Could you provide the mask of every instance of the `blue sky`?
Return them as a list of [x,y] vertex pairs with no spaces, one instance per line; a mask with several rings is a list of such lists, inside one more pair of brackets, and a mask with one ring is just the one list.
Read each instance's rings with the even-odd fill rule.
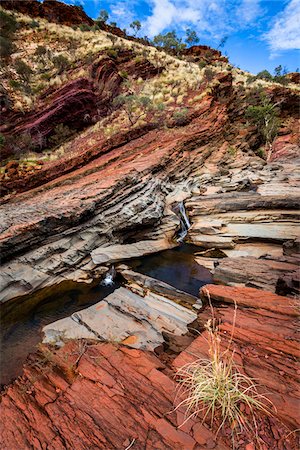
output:
[[[271,72],[280,64],[287,67],[289,71],[293,71],[300,66],[300,0],[78,0],[88,15],[93,18],[97,18],[100,10],[105,9],[109,14],[109,21],[117,22],[120,28],[130,30],[129,25],[133,20],[138,20],[142,23],[141,36],[146,35],[151,38],[159,33],[175,29],[181,37],[188,27],[195,29],[200,39],[200,43],[216,48],[222,37],[229,36],[223,51],[227,53],[231,62],[243,69],[255,73],[266,68]],[[74,4],[75,0],[65,0],[66,3]]]

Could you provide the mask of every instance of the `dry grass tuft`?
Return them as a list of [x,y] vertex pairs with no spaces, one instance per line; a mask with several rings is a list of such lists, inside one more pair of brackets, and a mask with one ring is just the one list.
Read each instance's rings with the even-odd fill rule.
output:
[[[239,370],[233,359],[234,351],[230,349],[232,342],[233,333],[226,350],[221,350],[221,337],[214,318],[209,320],[206,327],[208,333],[209,359],[200,358],[180,368],[176,375],[178,385],[176,399],[184,397],[174,410],[185,407],[185,417],[181,427],[190,419],[199,415],[203,416],[202,423],[210,417],[211,428],[215,422],[220,423],[216,435],[226,425],[231,427],[233,439],[236,434],[244,432],[258,438],[256,416],[257,411],[270,415],[272,402],[263,395],[258,393],[258,385],[250,378]],[[250,413],[246,416],[243,411],[246,407]],[[234,324],[236,315],[236,308],[235,310]],[[244,408],[240,408],[243,403]]]

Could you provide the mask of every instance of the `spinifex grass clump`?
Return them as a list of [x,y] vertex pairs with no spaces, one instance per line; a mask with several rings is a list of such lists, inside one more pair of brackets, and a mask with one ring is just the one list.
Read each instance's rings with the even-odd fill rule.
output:
[[[232,336],[226,350],[222,351],[220,334],[214,320],[209,320],[206,326],[208,334],[209,355],[208,359],[201,358],[180,368],[177,373],[179,384],[176,397],[183,397],[182,401],[176,406],[176,410],[181,407],[185,408],[185,419],[182,425],[190,419],[199,415],[203,416],[203,422],[210,417],[212,427],[215,421],[220,424],[217,431],[217,435],[225,424],[231,428],[233,436],[242,432],[252,433],[257,437],[257,426],[255,418],[255,412],[260,411],[270,415],[270,411],[266,404],[269,400],[257,392],[257,385],[246,375],[240,372],[233,360],[234,351],[230,350]],[[242,409],[248,409],[248,415],[244,413]],[[240,408],[243,403],[244,407]]]

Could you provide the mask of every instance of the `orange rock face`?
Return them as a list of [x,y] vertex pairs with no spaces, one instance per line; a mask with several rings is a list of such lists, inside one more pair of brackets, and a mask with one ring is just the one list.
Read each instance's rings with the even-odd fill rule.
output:
[[[107,450],[124,449],[132,443],[134,449],[189,450],[200,448],[212,448],[205,444],[215,442],[215,435],[203,425],[192,420],[187,427],[179,428],[184,412],[174,412],[173,400],[175,393],[175,385],[173,379],[162,372],[164,365],[153,355],[124,347],[117,348],[110,344],[83,344],[79,342],[71,342],[60,351],[51,353],[46,348],[40,356],[41,360],[33,360],[31,366],[27,366],[23,377],[12,385],[3,396],[0,406],[1,422],[0,426],[2,450],[20,450],[49,448],[56,449],[103,449]],[[218,449],[223,450],[230,450],[220,439]]]

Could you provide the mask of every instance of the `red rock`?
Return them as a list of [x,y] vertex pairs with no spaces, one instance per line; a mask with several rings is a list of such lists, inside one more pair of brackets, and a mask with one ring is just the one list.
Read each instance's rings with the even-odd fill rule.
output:
[[53,0],[45,0],[42,4],[36,0],[27,0],[26,2],[22,2],[11,0],[3,0],[0,5],[6,9],[10,9],[21,12],[23,14],[33,17],[38,17],[45,18],[49,21],[71,26],[72,25],[79,25],[83,23],[89,25],[93,25],[94,21],[87,16],[82,8],[77,6],[69,5]]
[[262,309],[296,317],[298,314],[296,308],[291,306],[291,300],[290,298],[253,288],[243,287],[235,287],[216,285],[206,285],[200,290],[200,296],[206,300],[209,295],[213,301],[232,304],[236,303],[238,306]]
[[255,446],[252,442],[250,443],[245,446],[245,450],[255,450]]
[[[37,373],[34,366],[28,366],[23,376],[4,393],[0,407],[1,418],[0,429],[2,446],[3,450],[41,448],[39,442],[46,446],[57,449],[78,448],[120,449],[135,439],[135,448],[172,450],[195,449],[196,442],[191,431],[197,429],[195,421],[191,421],[189,430],[178,428],[177,415],[173,413],[174,381],[160,372],[161,362],[151,354],[144,353],[139,350],[132,350],[124,347],[116,348],[110,344],[99,344],[87,345],[84,353],[80,358],[78,368],[74,367],[75,377],[71,382],[65,372],[78,359],[78,343],[70,342],[58,351],[53,350],[53,359],[47,370]],[[215,441],[213,433],[203,427],[202,432],[207,440]],[[142,375],[138,369],[140,361],[144,367],[149,364],[148,376]],[[31,393],[26,393],[24,387],[28,385],[32,386]],[[229,450],[229,448],[221,444],[220,449]],[[61,376],[66,384],[62,387]]]

